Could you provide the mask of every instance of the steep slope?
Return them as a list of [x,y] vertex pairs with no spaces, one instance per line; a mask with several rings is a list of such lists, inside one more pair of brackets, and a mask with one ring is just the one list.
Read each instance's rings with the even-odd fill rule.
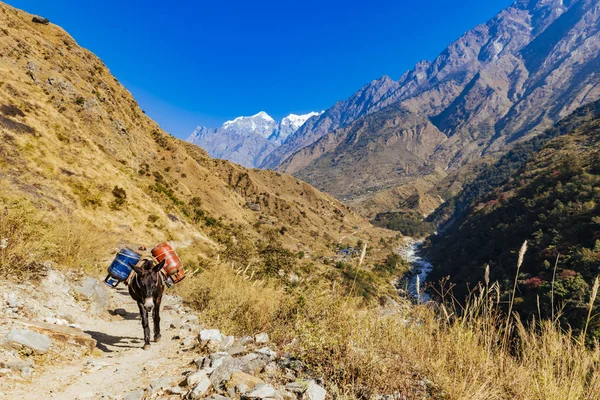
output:
[[[367,222],[356,216],[331,197],[292,177],[273,172],[249,170],[225,161],[212,159],[198,147],[171,137],[142,112],[131,95],[109,72],[105,65],[90,52],[79,47],[73,39],[57,26],[32,23],[32,16],[0,3],[0,136],[0,198],[3,204],[30,202],[46,225],[67,221],[94,232],[104,232],[116,242],[150,243],[160,240],[201,240],[213,248],[234,229],[240,229],[257,239],[270,230],[281,230],[287,247],[295,250],[299,248],[328,252],[327,244],[338,241],[333,235],[353,232],[356,226],[364,227],[365,239],[373,233]],[[318,241],[314,237],[331,238]]]
[[[596,0],[561,1],[518,1],[485,24],[479,25],[452,44],[433,62],[421,62],[396,83],[390,83],[390,89],[372,108],[380,110],[362,117],[339,130],[318,133],[319,140],[297,152],[281,163],[279,170],[294,174],[340,198],[357,196],[361,193],[354,184],[354,160],[360,160],[360,168],[378,168],[378,160],[385,157],[385,145],[371,154],[363,153],[363,149],[375,147],[388,136],[390,128],[382,123],[378,129],[371,120],[394,119],[399,109],[418,116],[396,126],[396,133],[415,132],[427,119],[432,125],[425,135],[405,136],[407,152],[400,153],[394,163],[388,163],[387,176],[375,172],[361,189],[388,188],[391,176],[399,175],[396,184],[405,184],[405,178],[414,179],[412,172],[398,171],[399,167],[419,157],[418,165],[430,165],[423,172],[429,175],[431,168],[455,169],[483,155],[505,150],[518,141],[538,134],[581,105],[600,98],[600,34],[599,27],[600,3]],[[369,127],[360,143],[345,139],[362,127]],[[424,154],[420,140],[437,144]],[[331,161],[343,158],[350,161],[333,165]],[[301,132],[309,137],[318,132],[306,132],[308,125]]]
[[[362,119],[346,128],[341,128],[322,138],[314,144],[299,151],[296,156],[287,160],[281,167],[308,181],[317,182],[323,190],[340,195],[343,199],[355,197],[389,188],[409,181],[411,177],[417,177],[432,173],[436,167],[428,160],[435,150],[447,138],[430,121],[404,109],[396,108],[388,108],[370,118]],[[338,156],[334,151],[343,147],[346,151]],[[380,135],[374,141],[371,135],[374,130]],[[338,190],[341,181],[346,184],[342,191]]]
[[211,157],[229,160],[249,168],[258,167],[266,157],[281,145],[287,137],[297,131],[309,118],[320,114],[313,112],[303,115],[291,114],[278,122],[263,111],[252,116],[235,118],[231,121],[226,121],[220,128],[213,128],[197,127],[187,140],[188,141],[201,147],[207,151]]
[[[598,195],[600,188],[600,102],[595,102],[579,110],[543,135],[530,142],[526,142],[504,157],[496,164],[485,169],[475,181],[456,199],[455,224],[442,236],[432,237],[428,253],[435,266],[431,279],[435,281],[449,275],[451,281],[458,284],[456,293],[463,294],[484,278],[485,263],[490,265],[490,280],[502,282],[504,287],[515,278],[517,251],[523,241],[528,240],[529,248],[519,275],[519,289],[516,309],[528,316],[539,316],[537,297],[538,295],[542,318],[551,317],[551,291],[554,278],[555,306],[564,306],[562,319],[576,329],[581,328],[592,282],[599,274],[600,228]],[[556,279],[553,271],[558,256]]]

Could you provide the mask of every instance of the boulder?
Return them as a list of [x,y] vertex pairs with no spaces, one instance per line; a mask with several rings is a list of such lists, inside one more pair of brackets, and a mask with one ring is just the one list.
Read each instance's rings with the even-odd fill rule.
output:
[[243,359],[237,359],[229,357],[222,361],[222,362],[213,372],[210,377],[213,386],[218,389],[221,388],[223,383],[229,381],[235,372],[242,372],[253,375],[260,370],[264,364],[258,364],[263,360],[257,359],[250,362]]
[[230,348],[234,345],[235,339],[235,337],[233,336],[223,336],[223,340],[222,341],[219,345],[220,350],[226,350]]
[[12,329],[5,338],[5,342],[9,344],[10,346],[18,349],[22,347],[31,349],[43,354],[47,352],[53,342],[48,336],[25,329]]
[[200,369],[211,368],[216,368],[223,363],[224,360],[231,358],[228,353],[222,352],[217,352],[204,357],[198,358],[194,362]]
[[258,353],[269,358],[269,359],[273,360],[277,357],[277,353],[268,347],[264,347],[255,351]]
[[88,276],[81,279],[79,286],[74,287],[74,290],[82,297],[90,303],[90,312],[95,315],[98,315],[107,311],[109,303],[109,296],[103,284],[102,284],[97,280]]
[[246,204],[249,209],[255,212],[259,212],[261,211],[261,207],[260,204],[251,202],[247,202]]
[[303,400],[325,400],[327,391],[322,387],[317,384],[313,381],[309,381],[308,384],[306,391],[305,391],[303,396]]
[[173,386],[166,389],[165,390],[166,393],[172,395],[178,395],[183,397],[187,392],[187,390],[186,390],[180,386]]
[[213,341],[220,342],[224,339],[220,331],[216,329],[208,329],[200,331],[199,338],[200,342],[208,342]]
[[33,16],[32,18],[32,22],[45,25],[47,25],[51,22],[48,19],[40,16]]
[[269,342],[269,335],[266,333],[260,333],[255,336],[255,342],[259,344],[265,344]]
[[241,398],[249,400],[264,399],[275,399],[282,400],[283,398],[280,392],[270,385],[264,383],[260,383],[254,387],[254,389],[244,394]]
[[172,379],[168,377],[161,377],[152,381],[150,385],[147,389],[148,393],[153,394],[154,394],[161,390],[165,389],[169,387],[172,381]]
[[254,342],[254,338],[250,336],[245,336],[238,339],[237,342],[240,345],[246,345]]
[[298,394],[302,394],[307,390],[308,386],[308,382],[304,380],[296,380],[298,381],[291,382],[286,385],[285,388],[287,391]]
[[199,399],[203,397],[207,393],[211,386],[211,381],[205,373],[200,377],[199,381],[196,385],[188,394],[188,398],[193,399]]
[[246,352],[246,348],[242,345],[238,344],[236,344],[231,347],[230,347],[225,351],[231,356],[233,356],[245,353]]
[[91,351],[96,347],[96,340],[92,338],[92,336],[79,329],[67,326],[43,323],[24,321],[19,321],[20,324],[24,325],[30,329],[46,336],[58,342],[62,342],[67,344],[81,346],[86,348]]
[[232,397],[238,394],[243,394],[248,392],[252,390],[259,384],[264,383],[262,379],[246,373],[238,371],[233,373],[230,379],[226,382],[225,386],[228,392]]
[[258,374],[264,369],[267,364],[265,360],[259,355],[255,353],[251,353],[241,358],[242,361],[246,364],[247,370],[246,372],[253,374]]
[[194,387],[199,383],[205,378],[207,378],[207,374],[204,370],[200,370],[187,376],[186,382],[187,386]]

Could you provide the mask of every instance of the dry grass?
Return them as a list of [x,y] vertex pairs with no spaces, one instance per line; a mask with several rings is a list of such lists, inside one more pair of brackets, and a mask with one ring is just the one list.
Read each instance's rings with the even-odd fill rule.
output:
[[511,320],[509,328],[513,333],[507,346],[505,342],[506,317],[497,307],[494,291],[483,288],[472,295],[465,308],[459,310],[450,304],[435,310],[432,306],[406,306],[384,311],[378,306],[364,306],[363,298],[350,298],[326,282],[298,289],[292,293],[285,293],[271,284],[247,280],[235,274],[231,268],[215,265],[191,280],[184,295],[200,308],[206,321],[236,333],[251,333],[266,328],[279,344],[308,364],[315,373],[324,377],[332,394],[337,398],[368,398],[377,394],[403,394],[412,398],[461,400],[466,399],[539,399],[596,399],[600,397],[600,348],[596,345],[591,348],[580,346],[572,335],[549,322],[526,326],[517,318]]
[[41,264],[47,261],[51,261],[62,268],[79,268],[88,272],[97,271],[99,262],[104,260],[111,249],[110,245],[114,243],[108,234],[94,226],[89,222],[75,222],[71,219],[61,218],[36,208],[29,202],[22,198],[16,198],[0,193],[0,271],[2,275],[21,279],[34,278],[42,269]]
[[240,334],[257,333],[270,328],[284,299],[284,292],[273,283],[258,280],[250,281],[245,276],[238,274],[228,265],[217,263],[210,263],[197,275],[188,278],[176,286],[176,293],[182,296],[195,308],[200,311],[203,319],[206,323],[217,326],[230,334]]
[[[213,249],[192,247],[181,252],[191,276],[175,287],[175,291],[201,312],[202,318],[207,325],[238,335],[268,331],[279,345],[305,362],[315,374],[325,378],[330,392],[338,399],[369,398],[377,394],[403,394],[412,399],[535,399],[600,399],[600,349],[596,342],[586,348],[581,341],[551,322],[524,324],[517,318],[508,319],[498,308],[496,284],[481,285],[471,296],[466,306],[461,307],[451,300],[438,306],[395,305],[383,308],[377,304],[365,305],[364,298],[348,296],[348,292],[325,278],[316,278],[293,289],[282,286],[279,280],[256,279],[218,260]],[[46,216],[27,202],[0,196],[0,239],[7,238],[8,247],[0,250],[0,267],[3,274],[23,273],[23,266],[36,266],[38,262],[49,259],[64,267],[90,265],[102,258],[103,243],[110,243],[110,236],[88,224],[73,224]]]

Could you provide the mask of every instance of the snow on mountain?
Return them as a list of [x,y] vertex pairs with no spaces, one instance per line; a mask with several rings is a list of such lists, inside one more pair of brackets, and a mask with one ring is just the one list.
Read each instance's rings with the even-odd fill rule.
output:
[[291,114],[281,120],[278,126],[278,129],[273,132],[269,138],[269,140],[277,142],[279,144],[283,144],[287,138],[292,134],[296,132],[309,118],[321,115],[324,111],[319,112],[312,112],[305,114],[301,115]]
[[198,126],[187,140],[203,148],[213,157],[226,159],[240,164],[247,167],[258,167],[267,156],[284,142],[288,136],[296,132],[308,119],[318,116],[322,113],[312,112],[302,115],[290,114],[279,122],[276,121],[263,110],[253,116],[241,116],[225,122],[218,128],[207,128]]

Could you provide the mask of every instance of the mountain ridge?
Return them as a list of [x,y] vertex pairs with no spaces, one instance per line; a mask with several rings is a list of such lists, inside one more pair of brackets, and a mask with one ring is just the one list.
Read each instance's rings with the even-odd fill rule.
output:
[[[340,198],[352,198],[357,192],[353,187],[353,159],[360,160],[361,165],[376,168],[382,161],[379,153],[361,153],[351,141],[339,139],[374,123],[368,121],[384,118],[387,113],[393,121],[394,110],[402,109],[429,120],[433,126],[427,140],[438,141],[437,146],[427,154],[420,154],[421,162],[443,170],[454,170],[480,157],[505,151],[518,141],[537,135],[579,106],[600,98],[600,33],[598,28],[599,2],[590,0],[569,1],[554,0],[550,1],[518,1],[488,21],[463,34],[433,61],[422,61],[396,82],[389,82],[385,91],[371,108],[376,111],[362,114],[349,124],[326,130],[312,129],[309,123],[297,132],[312,137],[313,143],[297,150],[279,163],[278,170],[293,174]],[[402,148],[407,158],[385,159],[390,165],[385,178],[373,176],[368,186],[389,189],[389,176],[396,176],[396,185],[404,185],[409,174],[395,172],[414,156],[413,148],[421,149],[418,139],[410,141]],[[375,129],[361,133],[371,147],[377,147],[378,141],[385,140],[387,128]],[[395,131],[400,134],[416,129],[405,121]],[[323,143],[339,143],[323,152]],[[333,161],[344,158],[345,162],[338,165]]]
[[186,140],[203,148],[213,157],[228,160],[250,168],[257,167],[262,163],[264,159],[282,144],[289,136],[297,131],[307,120],[320,115],[317,111],[299,115],[291,113],[278,122],[265,112],[261,111],[251,116],[241,116],[225,122],[219,128],[209,128],[198,126]]

